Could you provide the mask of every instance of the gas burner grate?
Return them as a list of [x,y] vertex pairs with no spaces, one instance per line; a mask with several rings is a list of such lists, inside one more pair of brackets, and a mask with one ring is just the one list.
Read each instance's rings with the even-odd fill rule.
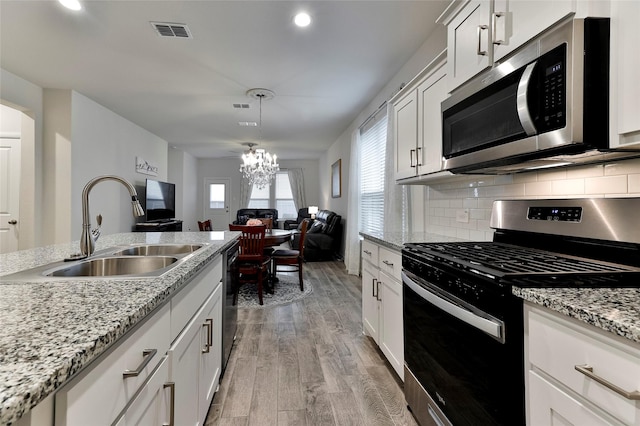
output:
[[411,244],[416,248],[418,253],[438,258],[448,263],[456,263],[468,268],[481,270],[483,272],[497,277],[544,274],[595,274],[629,272],[639,272],[640,270],[632,267],[582,258],[496,242],[472,242],[468,243],[445,243]]

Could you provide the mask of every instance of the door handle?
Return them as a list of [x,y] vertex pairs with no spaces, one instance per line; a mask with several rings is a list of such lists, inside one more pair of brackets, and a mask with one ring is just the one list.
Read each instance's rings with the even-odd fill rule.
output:
[[14,220],[10,220],[9,219],[8,224],[13,225],[17,224],[18,222],[17,220],[13,219]]

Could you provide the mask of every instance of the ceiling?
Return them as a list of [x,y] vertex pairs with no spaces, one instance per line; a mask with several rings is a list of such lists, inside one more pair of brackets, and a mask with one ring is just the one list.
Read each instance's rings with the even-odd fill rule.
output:
[[[268,1],[167,1],[109,1],[83,0],[83,9],[78,12],[67,10],[56,1],[0,1],[0,67],[43,88],[73,89],[167,141],[170,145],[201,158],[236,156],[245,149],[242,143],[255,142],[284,159],[317,158],[330,147],[423,43],[435,27],[435,21],[450,1]],[[193,38],[160,38],[150,21],[186,24]],[[245,95],[251,88],[265,88],[275,92],[275,98],[262,102],[262,128],[239,126],[240,121],[260,122],[259,101]],[[293,16],[303,9],[312,17],[311,26],[301,29],[292,24]],[[233,108],[234,103],[249,104],[249,108]]]

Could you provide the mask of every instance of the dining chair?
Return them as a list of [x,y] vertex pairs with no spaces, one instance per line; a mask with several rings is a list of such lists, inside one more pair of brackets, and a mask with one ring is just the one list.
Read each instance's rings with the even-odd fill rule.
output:
[[204,221],[198,221],[198,226],[200,231],[212,231],[212,225],[211,220],[206,220]]
[[258,218],[258,220],[262,222],[266,227],[266,229],[269,233],[273,228],[273,219],[271,218]]
[[[272,262],[272,271],[275,276],[278,271],[278,266],[287,266],[288,268],[280,271],[294,272],[298,270],[300,290],[304,291],[303,276],[304,251],[305,239],[310,219],[305,219],[302,223],[298,248],[297,250],[293,250],[281,249],[275,250],[271,256]],[[292,266],[295,269],[290,269]]]
[[231,231],[240,231],[241,235],[239,241],[239,254],[237,260],[238,286],[234,289],[233,305],[237,304],[238,291],[240,286],[244,284],[251,283],[257,284],[259,303],[263,306],[263,294],[264,284],[269,274],[270,257],[264,255],[265,229],[265,225],[259,226],[234,225],[230,224],[229,227]]

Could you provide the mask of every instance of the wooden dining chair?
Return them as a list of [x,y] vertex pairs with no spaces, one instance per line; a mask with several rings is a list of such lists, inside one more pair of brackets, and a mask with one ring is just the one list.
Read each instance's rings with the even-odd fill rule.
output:
[[241,285],[249,283],[253,283],[257,284],[259,303],[263,306],[263,294],[264,284],[269,274],[270,257],[264,255],[265,229],[265,225],[257,226],[235,225],[230,224],[229,227],[231,231],[239,231],[242,233],[239,240],[239,254],[237,260],[238,285],[235,289],[233,299],[233,305],[237,305],[238,290]]
[[212,225],[211,220],[206,220],[204,221],[198,221],[199,232],[200,231],[212,231]]
[[258,218],[258,220],[262,222],[266,227],[266,229],[268,232],[272,231],[273,227],[273,219],[271,218]]
[[[299,245],[297,250],[291,250],[283,249],[275,250],[271,256],[272,262],[272,269],[274,276],[278,270],[278,266],[287,266],[286,272],[294,272],[298,270],[300,290],[304,291],[303,276],[304,251],[305,239],[310,219],[305,219],[302,223],[300,234]],[[294,266],[294,270],[290,268]],[[286,270],[282,270],[283,273]]]

